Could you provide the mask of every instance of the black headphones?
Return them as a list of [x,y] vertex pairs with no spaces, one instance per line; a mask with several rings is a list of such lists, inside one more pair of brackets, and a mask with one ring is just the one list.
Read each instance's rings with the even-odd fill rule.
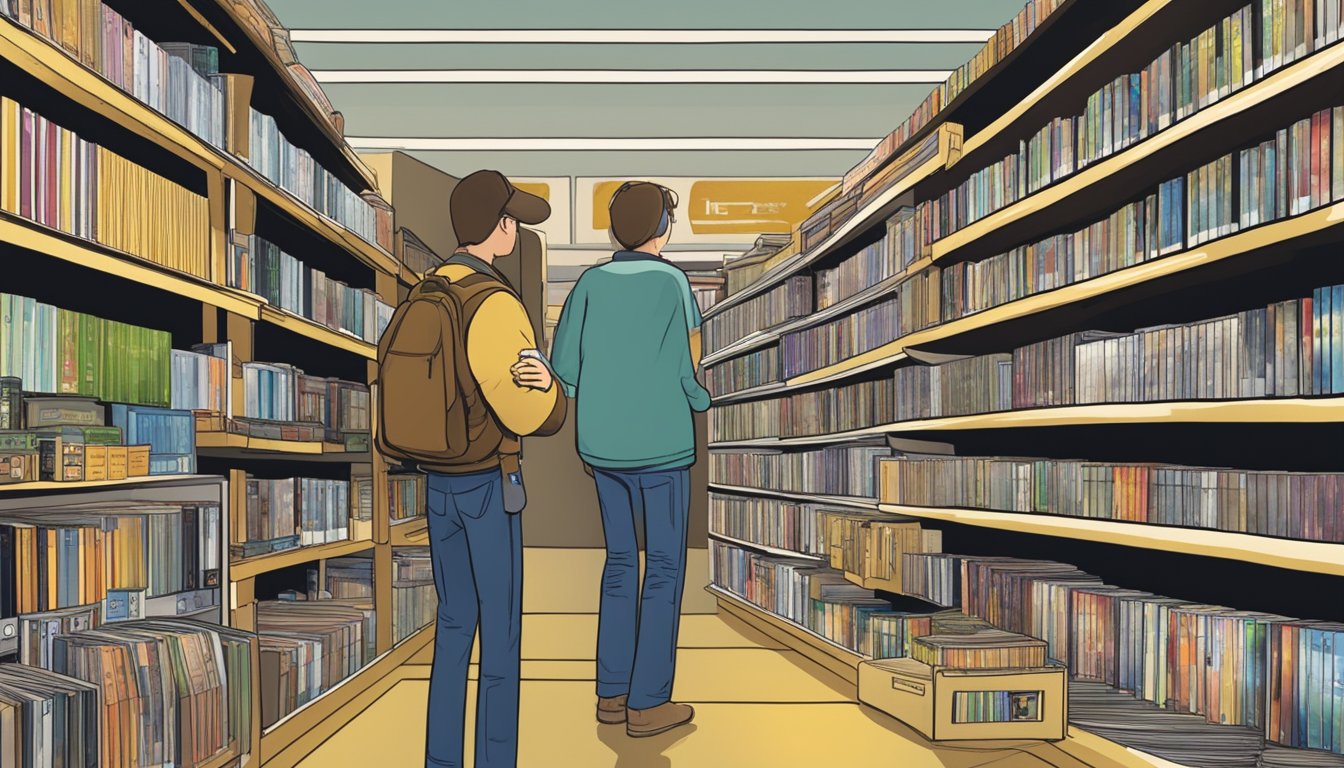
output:
[[676,222],[675,210],[679,201],[675,191],[661,185],[643,181],[629,181],[622,184],[611,197],[609,203],[609,215],[616,199],[625,191],[636,186],[646,184],[657,187],[661,193],[663,205],[659,226],[654,237],[660,237],[666,233],[670,224]]

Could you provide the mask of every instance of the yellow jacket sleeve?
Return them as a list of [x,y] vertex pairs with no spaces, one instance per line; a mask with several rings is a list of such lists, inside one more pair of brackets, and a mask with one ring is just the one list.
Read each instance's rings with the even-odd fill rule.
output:
[[520,350],[536,348],[532,328],[523,306],[511,295],[501,292],[490,296],[481,304],[472,318],[467,333],[467,352],[470,368],[482,394],[504,428],[518,436],[554,434],[562,426],[565,414],[565,401],[558,381],[546,392],[520,386],[514,383],[510,369],[517,361]]

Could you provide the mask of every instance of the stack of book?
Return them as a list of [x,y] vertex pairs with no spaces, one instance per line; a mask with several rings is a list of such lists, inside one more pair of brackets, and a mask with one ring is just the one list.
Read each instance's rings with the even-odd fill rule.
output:
[[709,500],[709,529],[711,533],[762,546],[783,549],[807,555],[829,557],[829,552],[825,545],[825,523],[827,510],[822,506],[791,501],[754,496],[741,496],[711,492]]
[[226,751],[239,755],[254,748],[251,740],[253,653],[258,640],[252,634],[186,620],[156,619],[88,629],[54,638],[52,658],[47,668],[15,664],[0,664],[0,739],[7,745],[9,765],[165,765],[198,766]]
[[309,478],[261,479],[248,477],[246,490],[247,508],[240,526],[234,529],[234,543],[230,550],[235,557],[251,557],[298,547],[330,543],[348,539],[350,511],[349,482]]
[[775,345],[770,347],[720,363],[707,370],[705,377],[706,388],[717,397],[768,384],[778,382],[780,378],[779,351]]
[[148,474],[192,474],[196,471],[195,418],[191,411],[179,410],[138,405],[113,404],[110,408],[111,422],[122,430],[129,445],[149,445]]
[[978,53],[955,70],[917,106],[909,117],[880,143],[866,159],[846,174],[841,188],[846,191],[856,187],[881,166],[975,81],[1004,59],[1032,34],[1041,23],[1062,4],[1062,0],[1030,0],[1013,19],[1001,26]]
[[[291,143],[280,131],[274,118],[249,108],[250,119],[249,154],[248,161],[253,169],[297,198],[318,213],[334,221],[371,244],[379,244],[380,211],[321,165],[306,151]],[[384,248],[390,247],[390,243],[381,243]]]
[[227,417],[232,415],[232,405],[231,368],[232,360],[231,343],[194,345],[191,351],[171,350],[171,407],[178,410],[203,411]]
[[90,141],[5,97],[0,97],[0,209],[59,231],[115,249],[203,279],[209,279],[209,213],[206,199]]
[[766,556],[716,541],[710,541],[711,583],[771,613],[789,620],[857,653],[866,640],[859,627],[867,628],[866,615],[892,611],[891,604],[876,597],[872,591],[850,583],[838,572],[789,559]]
[[714,451],[710,453],[710,483],[789,492],[874,499],[877,491],[877,458],[893,456],[892,450],[886,446],[864,445],[845,445],[791,453]]
[[715,316],[714,322],[706,325],[704,329],[704,349],[706,353],[712,353],[757,332],[771,328],[792,319],[806,316],[813,311],[813,286],[811,276],[801,275],[790,278],[772,290],[723,311]]
[[913,638],[908,657],[930,666],[960,669],[993,669],[1040,668],[1046,666],[1046,644],[1037,639],[992,628],[986,628],[972,633],[962,634],[931,634]]
[[1344,542],[1344,474],[1260,471],[1147,463],[1124,463],[1001,457],[902,456],[880,461],[882,503],[897,505],[980,509],[1190,527],[1306,540]]
[[[313,321],[325,327],[347,333],[375,344],[391,318],[393,307],[381,301],[373,291],[354,287],[328,277],[324,272],[308,266],[297,258],[281,251],[279,247],[255,235],[246,237],[247,246],[231,248],[227,266],[227,285],[258,295],[274,306]],[[230,242],[239,243],[241,236],[234,235]]]
[[330,600],[312,601],[261,601],[256,604],[256,619],[261,651],[260,658],[261,720],[263,728],[268,727],[360,670],[373,658],[374,612],[368,600]]
[[183,126],[200,138],[221,149],[225,148],[225,96],[212,76],[218,74],[218,50],[209,46],[196,46],[186,43],[166,43],[161,46],[148,38],[118,13],[102,3],[77,0],[52,0],[36,5],[16,0],[1,0],[0,13],[48,39],[56,46],[124,91]]
[[415,474],[389,474],[387,479],[388,489],[390,519],[394,522],[408,520],[419,517],[425,517],[427,513],[427,476],[416,472]]
[[219,505],[147,504],[105,503],[66,511],[8,515],[0,533],[0,618],[102,603],[109,621],[135,617],[113,609],[113,602],[138,595],[150,598],[219,587],[221,549],[218,531],[221,518]]
[[310,589],[309,600],[330,599],[372,599],[374,595],[374,563],[371,557],[355,557],[332,558],[325,561],[326,582],[324,586],[326,595],[318,595],[312,586],[317,586],[318,568],[309,568]]
[[[1245,6],[1189,41],[1177,43],[1140,72],[1123,75],[1089,97],[1084,114],[1055,119],[1004,159],[972,174],[965,182],[922,207],[921,213],[938,239],[944,237],[1088,165],[1116,153],[1225,98],[1292,61],[1303,58],[1338,39],[1343,21],[1326,12],[1312,13],[1313,3],[1306,0],[1268,0]],[[1218,176],[1211,169],[1208,181],[1221,185],[1232,175]]]
[[902,560],[902,577],[905,594],[935,605],[952,608],[960,605],[962,567],[959,555],[940,553],[909,553]]
[[243,365],[245,397],[243,415],[252,419],[315,425],[325,430],[327,439],[340,443],[348,433],[367,433],[370,428],[370,393],[367,385],[330,378],[323,378],[307,375],[301,370],[288,364],[252,362]]
[[430,553],[427,547],[396,548],[393,553],[393,610],[394,642],[400,642],[434,621],[438,604],[438,596],[435,585]]
[[939,269],[930,267],[904,281],[895,288],[893,297],[830,322],[784,335],[780,342],[784,378],[789,378],[836,363],[884,345],[902,336],[938,323],[940,298]]
[[167,332],[125,324],[52,306],[27,297],[0,293],[0,376],[18,377],[27,392],[82,395],[110,402],[166,406],[171,402],[171,336]]

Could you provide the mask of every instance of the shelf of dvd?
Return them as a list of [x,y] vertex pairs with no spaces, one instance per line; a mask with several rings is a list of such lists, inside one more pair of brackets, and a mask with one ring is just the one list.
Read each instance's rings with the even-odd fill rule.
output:
[[[1089,37],[1065,66],[1037,75],[1021,97],[986,113],[955,115],[966,130],[957,162],[917,182],[888,219],[868,217],[826,263],[789,255],[707,315],[708,338],[730,310],[790,279],[812,280],[814,316],[726,328],[709,360],[711,532],[715,589],[722,608],[841,675],[860,658],[864,623],[894,608],[875,597],[900,595],[963,611],[1007,631],[1040,637],[1069,669],[1070,736],[1056,746],[1105,754],[1119,764],[1248,765],[1341,764],[1344,742],[1327,727],[1338,605],[1311,597],[1344,577],[1339,475],[1311,449],[1343,423],[1344,355],[1339,330],[1344,287],[1332,257],[1344,240],[1344,112],[1335,85],[1344,62],[1344,8],[1337,1],[1267,0],[1195,4],[1150,0],[1130,6]],[[874,242],[931,261],[895,277],[871,259]],[[842,195],[801,233],[833,231],[851,202]],[[917,546],[919,528],[976,548],[977,557],[940,554],[932,538]],[[1168,662],[1165,642],[1142,642],[1156,631],[1203,666]],[[1161,584],[1173,598],[1110,586],[1082,568],[1154,591]],[[1324,659],[1324,679],[1291,664],[1303,653]],[[897,305],[917,275],[935,282],[906,306]],[[913,246],[890,238],[913,218]],[[1152,574],[1181,573],[1179,587]]]

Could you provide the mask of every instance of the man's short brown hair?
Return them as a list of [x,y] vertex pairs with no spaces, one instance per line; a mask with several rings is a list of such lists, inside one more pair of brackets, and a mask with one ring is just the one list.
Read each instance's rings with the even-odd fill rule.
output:
[[663,216],[667,216],[669,226],[675,220],[676,196],[667,188],[648,182],[636,181],[623,184],[612,197],[609,209],[612,235],[619,245],[626,249],[634,249],[663,234]]

